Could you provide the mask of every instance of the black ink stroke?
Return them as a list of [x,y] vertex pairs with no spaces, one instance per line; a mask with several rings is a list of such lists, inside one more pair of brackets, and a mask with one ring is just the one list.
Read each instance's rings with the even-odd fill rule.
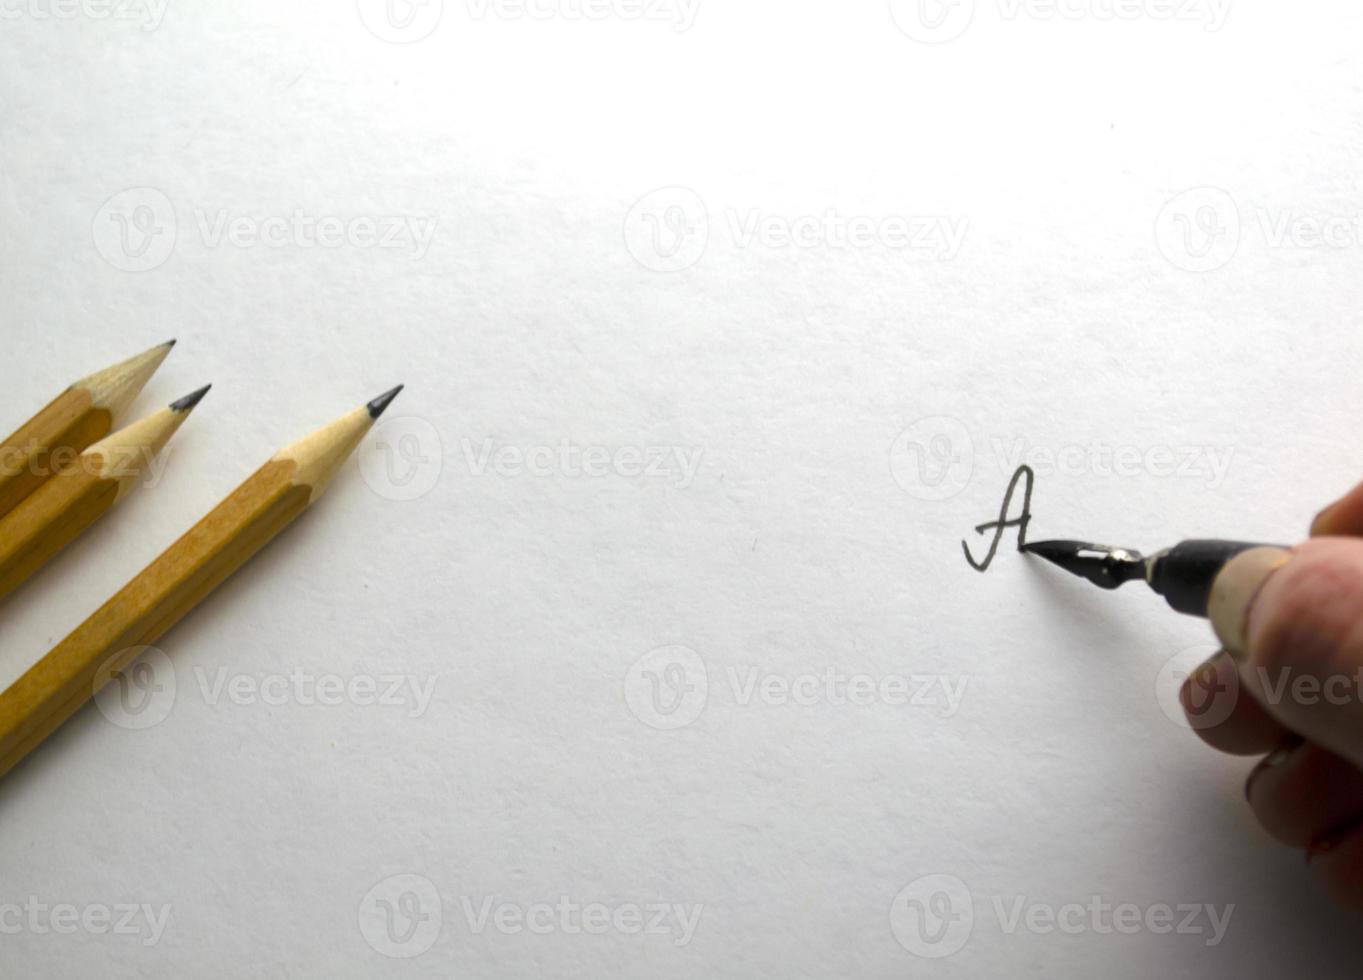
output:
[[[1014,474],[1008,486],[1000,512],[998,520],[980,525],[975,528],[976,534],[984,534],[992,529],[995,534],[983,562],[976,561],[964,539],[962,545],[965,556],[970,565],[979,572],[985,572],[995,558],[1001,539],[1007,529],[1014,527],[1018,529],[1017,541],[1019,551],[1025,546],[1027,528],[1032,516],[1030,510],[1034,479],[1034,473],[1030,466],[1022,465]],[[1018,517],[1009,519],[1009,513],[1015,491],[1021,479],[1025,479],[1025,488],[1021,513]]]

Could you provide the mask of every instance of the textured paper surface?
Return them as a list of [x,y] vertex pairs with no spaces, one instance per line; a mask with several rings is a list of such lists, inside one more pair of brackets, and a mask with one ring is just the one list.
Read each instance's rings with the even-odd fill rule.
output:
[[5,976],[690,977],[1282,976],[1309,960],[1318,976],[1356,976],[1354,926],[1315,891],[1300,856],[1270,844],[1242,804],[1246,763],[1217,756],[1174,720],[1173,683],[1211,644],[1210,630],[1136,589],[1109,596],[1003,549],[985,576],[966,566],[959,542],[994,517],[1016,464],[1037,467],[1032,533],[1155,548],[1194,534],[1291,541],[1317,509],[1359,477],[1359,11],[1347,3],[1086,7],[755,2],[517,6],[434,0],[417,7],[246,2],[215,6],[7,7],[0,35],[0,261],[7,374],[0,425],[7,432],[72,379],[173,335],[181,343],[135,406],[140,415],[211,380],[216,387],[174,441],[164,472],[0,609],[0,675],[8,683],[281,445],[400,381],[409,384],[387,421],[309,515],[166,637],[121,699],[86,708],[0,786],[0,970]]

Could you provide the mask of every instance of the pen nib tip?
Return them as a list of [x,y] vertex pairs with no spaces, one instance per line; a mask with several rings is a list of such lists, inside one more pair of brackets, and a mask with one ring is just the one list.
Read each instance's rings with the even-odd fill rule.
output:
[[1053,540],[1025,544],[1020,550],[1043,558],[1069,572],[1105,589],[1115,589],[1126,582],[1145,577],[1145,560],[1139,552],[1098,544],[1067,540]]
[[403,389],[405,385],[399,385],[378,396],[367,404],[367,409],[371,419],[378,419],[391,403]]

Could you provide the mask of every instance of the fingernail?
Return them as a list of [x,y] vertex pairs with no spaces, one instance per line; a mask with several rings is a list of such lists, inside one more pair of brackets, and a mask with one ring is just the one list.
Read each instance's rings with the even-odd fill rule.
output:
[[1329,518],[1338,506],[1338,501],[1319,512],[1313,520],[1311,524],[1310,531],[1311,536],[1317,536],[1322,534],[1322,526]]
[[1318,856],[1332,852],[1347,838],[1353,835],[1363,825],[1363,821],[1356,820],[1326,832],[1315,839],[1307,846],[1306,859],[1308,865]]
[[1253,786],[1257,780],[1265,771],[1283,766],[1304,743],[1304,739],[1296,735],[1288,735],[1275,750],[1262,760],[1251,772],[1247,779],[1245,787],[1245,795],[1247,800],[1251,800]]
[[1216,634],[1227,651],[1238,660],[1243,660],[1247,647],[1247,625],[1249,612],[1255,598],[1271,574],[1288,561],[1292,553],[1284,549],[1265,546],[1245,551],[1227,563],[1217,576],[1213,584],[1208,605],[1208,614]]

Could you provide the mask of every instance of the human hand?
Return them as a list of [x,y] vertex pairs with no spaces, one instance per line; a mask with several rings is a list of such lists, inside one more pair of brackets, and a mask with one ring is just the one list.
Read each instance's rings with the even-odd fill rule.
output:
[[1202,738],[1216,749],[1238,755],[1268,755],[1250,772],[1245,791],[1254,814],[1268,833],[1285,844],[1305,849],[1313,872],[1334,900],[1363,910],[1363,488],[1362,484],[1318,516],[1311,529],[1312,539],[1287,553],[1242,554],[1227,565],[1214,590],[1211,616],[1225,649],[1191,674],[1179,694],[1185,711]]

